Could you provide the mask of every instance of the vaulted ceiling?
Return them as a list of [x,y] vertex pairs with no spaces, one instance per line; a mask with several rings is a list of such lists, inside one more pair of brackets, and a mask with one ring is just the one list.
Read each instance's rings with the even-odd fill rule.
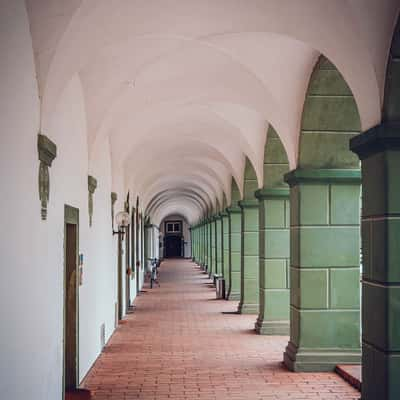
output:
[[254,167],[260,188],[263,181],[263,159],[267,128],[270,123],[279,135],[286,150],[291,168],[296,168],[301,117],[305,95],[312,70],[320,54],[325,55],[338,68],[352,91],[358,107],[363,131],[380,122],[387,57],[400,6],[398,0],[200,0],[27,0],[42,108],[41,128],[45,133],[49,126],[54,108],[64,88],[73,77],[79,77],[84,95],[90,160],[100,138],[109,137],[114,177],[122,174],[125,188],[141,198],[142,205],[158,221],[169,214],[179,212],[191,222],[230,201],[232,176],[242,191],[245,159],[249,159]]

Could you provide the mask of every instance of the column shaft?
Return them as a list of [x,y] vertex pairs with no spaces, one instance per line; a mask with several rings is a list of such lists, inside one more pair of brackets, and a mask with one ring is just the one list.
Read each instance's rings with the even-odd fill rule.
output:
[[241,270],[241,209],[238,207],[231,207],[227,209],[229,216],[229,239],[230,255],[228,293],[228,300],[240,300]]
[[256,196],[259,200],[260,205],[259,220],[260,250],[259,266],[260,284],[260,312],[255,326],[258,333],[269,335],[289,335],[290,330],[289,305],[290,292],[289,288],[290,242],[290,233],[289,229],[290,221],[289,188],[280,188],[278,189],[265,189],[256,192]]
[[362,395],[362,400],[395,400],[400,399],[400,231],[400,124],[386,123],[378,126],[356,137],[351,140],[351,149],[358,154],[362,162],[363,206],[362,213],[362,258],[363,262],[362,289]]
[[360,362],[360,291],[359,287],[360,269],[360,241],[359,224],[360,202],[360,172],[356,170],[306,170],[298,169],[285,175],[286,180],[290,186],[291,230],[290,278],[291,308],[290,317],[291,325],[290,340],[284,355],[284,361],[288,368],[295,371],[332,371],[337,364],[356,363]]
[[241,252],[241,292],[240,301],[238,309],[238,313],[251,314],[258,314],[259,310],[259,209],[258,200],[246,200],[238,202],[242,210]]

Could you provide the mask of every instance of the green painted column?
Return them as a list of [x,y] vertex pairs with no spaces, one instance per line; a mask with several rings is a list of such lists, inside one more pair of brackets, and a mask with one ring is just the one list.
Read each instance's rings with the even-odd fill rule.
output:
[[215,227],[213,219],[213,217],[210,217],[209,220],[209,262],[208,269],[209,277],[213,277],[212,276],[215,272]]
[[229,257],[230,261],[229,268],[229,275],[227,300],[240,300],[241,274],[241,209],[238,207],[228,207],[227,212],[229,216],[229,243],[230,253]]
[[241,233],[241,288],[238,312],[244,314],[258,314],[259,310],[259,204],[258,200],[244,200],[239,202],[239,205],[242,210]]
[[297,169],[285,175],[285,179],[290,187],[290,233],[291,237],[290,272],[290,321],[291,327],[289,344],[284,355],[284,361],[287,367],[294,371],[332,371],[337,364],[360,363],[360,291],[359,287],[360,269],[360,229],[359,225],[360,203],[360,170],[329,170]]
[[260,246],[259,254],[260,294],[260,312],[255,327],[258,334],[273,335],[289,335],[290,329],[290,309],[289,305],[290,291],[289,265],[290,251],[290,233],[289,229],[290,221],[289,188],[276,188],[274,189],[263,189],[256,192],[256,196],[259,200],[259,224]]
[[223,242],[223,261],[222,274],[225,280],[225,289],[228,294],[228,283],[230,279],[229,277],[230,253],[230,249],[229,230],[230,232],[229,223],[229,214],[225,211],[221,213],[222,219]]
[[191,238],[193,247],[192,252],[192,258],[195,259],[195,231],[193,226],[191,229]]
[[201,224],[200,233],[200,253],[201,265],[204,269],[204,266],[206,263],[204,247],[204,220]]
[[205,259],[205,271],[208,272],[209,266],[209,228],[208,219],[206,219],[204,223],[204,239],[205,247],[204,245]]
[[196,227],[193,227],[191,233],[192,231],[193,253],[193,258],[196,263],[198,262],[197,257],[197,231]]
[[211,236],[212,234],[212,249],[213,269],[213,274],[214,274],[218,273],[217,266],[218,268],[217,259],[217,231],[216,222],[216,218],[215,214],[212,218],[212,223],[211,227],[212,231]]
[[362,287],[363,313],[362,319],[362,400],[395,400],[400,399],[400,230],[400,123],[394,124],[385,123],[372,129],[351,140],[351,150],[358,154],[362,162],[363,205],[362,212],[362,258],[363,262]]
[[217,273],[221,275],[223,272],[223,236],[222,215],[218,214],[215,221],[216,227],[216,269]]

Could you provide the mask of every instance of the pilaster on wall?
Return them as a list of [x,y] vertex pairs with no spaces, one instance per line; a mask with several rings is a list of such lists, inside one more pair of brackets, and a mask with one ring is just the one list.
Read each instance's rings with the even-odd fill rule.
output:
[[229,276],[227,296],[227,300],[240,300],[241,274],[241,209],[238,207],[228,207],[227,212],[229,216],[229,243],[230,253]]
[[290,317],[291,325],[290,340],[284,355],[284,361],[287,367],[294,371],[329,371],[334,369],[337,364],[360,363],[360,292],[359,288],[360,268],[359,218],[360,208],[360,172],[356,170],[306,170],[298,169],[287,174],[285,178],[290,187],[291,226],[290,277],[290,300],[291,306]]
[[362,167],[363,202],[362,217],[362,253],[363,257],[362,290],[363,307],[362,320],[362,400],[394,400],[400,398],[400,318],[400,253],[399,249],[400,233],[400,123],[386,123],[378,126],[351,140],[351,149],[360,156]]
[[259,230],[260,240],[260,256],[259,260],[260,264],[260,312],[255,326],[257,333],[268,335],[288,335],[290,331],[289,310],[290,285],[289,278],[290,236],[289,227],[290,223],[289,188],[276,188],[256,191],[256,196],[259,200],[260,224]]
[[238,308],[238,312],[244,314],[257,314],[259,311],[259,207],[258,200],[244,200],[239,202],[239,205],[242,210],[241,233],[241,285],[240,302]]

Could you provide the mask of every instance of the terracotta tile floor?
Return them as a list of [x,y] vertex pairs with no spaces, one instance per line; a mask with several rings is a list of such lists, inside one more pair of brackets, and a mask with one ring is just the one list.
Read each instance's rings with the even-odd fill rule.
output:
[[210,281],[192,262],[171,260],[162,264],[160,274],[161,288],[149,289],[136,300],[136,309],[117,330],[85,381],[84,386],[92,391],[94,400],[115,399],[176,399],[219,399],[296,399],[300,400],[313,399],[359,399],[359,393],[334,373],[312,373],[302,374],[288,372],[281,364],[283,350],[287,342],[287,337],[269,337],[256,335],[252,330],[256,317],[221,313],[236,310],[237,304],[223,300],[215,300],[215,290],[210,287]]

